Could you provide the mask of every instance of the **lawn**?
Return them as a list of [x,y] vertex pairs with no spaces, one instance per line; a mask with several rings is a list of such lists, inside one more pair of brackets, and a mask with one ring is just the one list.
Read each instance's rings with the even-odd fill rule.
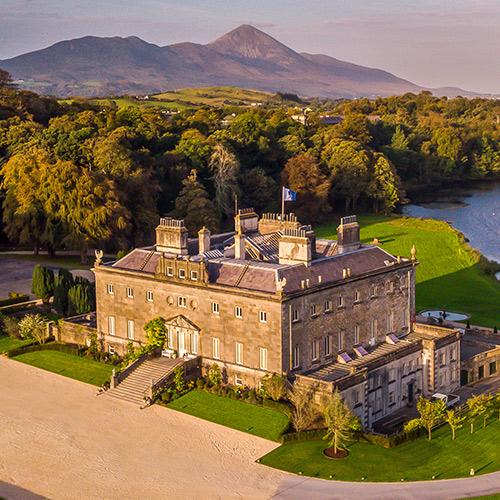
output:
[[458,431],[456,440],[452,441],[448,427],[443,427],[434,432],[432,441],[428,441],[425,437],[388,449],[373,444],[363,443],[355,443],[350,446],[350,453],[347,458],[338,460],[327,459],[322,452],[327,446],[326,441],[308,441],[285,444],[261,458],[260,463],[279,469],[308,476],[347,481],[361,481],[364,476],[366,481],[377,482],[383,481],[420,480],[443,479],[469,476],[471,467],[475,469],[476,474],[488,473],[500,469],[500,448],[497,443],[500,432],[500,421],[494,419],[484,430],[480,426],[471,436],[468,425]]
[[25,346],[33,342],[33,339],[26,339],[22,340],[3,335],[0,335],[0,355],[14,349]]
[[[496,325],[500,326],[500,282],[482,272],[477,265],[476,258],[470,248],[461,242],[456,231],[445,222],[428,219],[420,219],[394,216],[390,217],[365,215],[358,217],[361,227],[361,237],[364,242],[369,242],[377,237],[382,244],[382,248],[395,255],[409,256],[411,245],[416,244],[417,258],[420,264],[417,268],[416,306],[418,311],[429,308],[441,308],[471,314],[471,323],[492,327]],[[317,228],[318,237],[336,238],[336,223]]]
[[[5,252],[0,252],[0,259],[2,258],[29,261],[39,264],[53,267],[57,267],[69,269],[84,269],[88,270],[92,267],[91,264],[81,264],[79,256],[73,256],[57,255],[53,257],[50,257],[44,254],[40,255],[28,254],[18,254],[14,252],[10,253],[7,251]],[[89,257],[89,261],[92,261],[92,257]]]
[[274,441],[279,441],[281,436],[289,424],[289,418],[279,411],[236,400],[197,390],[193,390],[176,400],[168,404],[168,407],[203,419]]
[[47,350],[24,353],[12,358],[18,361],[80,381],[99,386],[110,379],[112,371],[112,365],[102,363],[87,358],[81,357],[63,352]]

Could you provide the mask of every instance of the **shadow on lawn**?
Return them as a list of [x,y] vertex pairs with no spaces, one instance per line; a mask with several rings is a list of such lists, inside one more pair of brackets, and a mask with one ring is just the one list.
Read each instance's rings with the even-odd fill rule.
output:
[[0,481],[0,498],[5,498],[11,500],[45,500],[47,497],[42,496],[25,489],[16,485]]

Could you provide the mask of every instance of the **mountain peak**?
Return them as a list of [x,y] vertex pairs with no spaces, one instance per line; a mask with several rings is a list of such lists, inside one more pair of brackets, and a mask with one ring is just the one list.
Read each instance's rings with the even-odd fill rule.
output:
[[214,41],[208,44],[209,47],[221,53],[238,57],[242,57],[252,59],[261,59],[270,60],[288,58],[296,59],[301,56],[289,48],[269,35],[249,24],[243,24],[218,38]]

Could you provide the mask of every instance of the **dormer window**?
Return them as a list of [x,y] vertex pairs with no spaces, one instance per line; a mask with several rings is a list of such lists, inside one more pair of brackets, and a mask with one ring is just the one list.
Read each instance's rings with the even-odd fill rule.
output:
[[196,281],[198,280],[198,272],[196,271],[191,271],[190,276],[191,280]]
[[178,272],[178,277],[181,279],[185,279],[186,277],[186,271],[183,269],[179,269]]
[[174,276],[174,272],[173,267],[167,267],[167,276],[172,277]]

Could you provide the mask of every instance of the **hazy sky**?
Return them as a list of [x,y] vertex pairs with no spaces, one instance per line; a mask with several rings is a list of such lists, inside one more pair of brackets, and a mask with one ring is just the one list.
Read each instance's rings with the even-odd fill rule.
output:
[[205,43],[243,23],[253,24],[297,51],[322,53],[355,63],[384,69],[424,86],[458,86],[469,90],[500,93],[500,0],[170,0],[0,0],[0,60],[44,47],[58,41],[90,34],[100,36],[123,36],[136,35],[147,41],[161,45],[184,41]]

